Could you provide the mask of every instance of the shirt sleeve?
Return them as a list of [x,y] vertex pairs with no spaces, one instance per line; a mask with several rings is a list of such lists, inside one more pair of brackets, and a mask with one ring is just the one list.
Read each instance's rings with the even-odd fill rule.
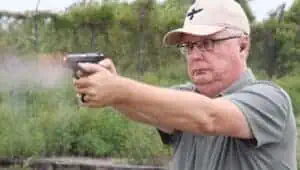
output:
[[256,147],[259,147],[265,144],[272,143],[276,143],[280,141],[283,137],[284,132],[286,125],[287,119],[291,109],[290,99],[287,93],[281,88],[272,84],[268,83],[259,83],[247,87],[235,93],[225,96],[225,98],[231,100],[234,104],[238,106],[245,116],[249,126],[253,134],[255,139]]
[[182,133],[183,132],[177,131],[176,131],[171,134],[166,133],[162,131],[159,129],[157,129],[161,138],[161,139],[163,143],[163,144],[168,145],[176,145],[179,141],[181,137]]

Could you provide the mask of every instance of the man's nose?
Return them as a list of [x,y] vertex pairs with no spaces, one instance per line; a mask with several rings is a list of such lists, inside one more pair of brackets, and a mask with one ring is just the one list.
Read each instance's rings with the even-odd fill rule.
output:
[[188,54],[188,57],[192,60],[203,60],[204,59],[203,52],[204,51],[199,50],[199,49],[195,47],[191,49],[190,50]]

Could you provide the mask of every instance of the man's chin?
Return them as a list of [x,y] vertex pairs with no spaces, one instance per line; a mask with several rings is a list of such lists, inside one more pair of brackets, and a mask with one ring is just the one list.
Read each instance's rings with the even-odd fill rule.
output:
[[213,83],[213,80],[211,79],[206,78],[202,77],[204,78],[200,77],[196,77],[198,78],[193,78],[193,83],[199,86],[208,85]]

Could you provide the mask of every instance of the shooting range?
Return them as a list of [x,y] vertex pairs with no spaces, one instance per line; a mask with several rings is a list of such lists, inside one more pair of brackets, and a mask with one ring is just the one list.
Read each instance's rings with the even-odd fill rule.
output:
[[[63,9],[58,11],[39,9],[40,4],[48,0],[37,0],[34,9],[25,11],[13,11],[0,8],[0,168],[27,170],[64,170],[164,170],[170,159],[171,148],[164,146],[156,130],[152,127],[126,119],[115,110],[109,107],[98,110],[83,108],[79,107],[72,85],[71,71],[63,66],[63,59],[66,53],[101,52],[113,59],[118,71],[125,76],[151,84],[165,87],[187,82],[188,78],[186,72],[185,60],[177,48],[164,47],[162,43],[163,36],[170,30],[182,26],[183,16],[193,0],[167,0],[160,2],[153,0],[139,0],[130,2],[114,0],[78,0]],[[299,115],[300,111],[300,0],[294,0],[290,7],[284,2],[268,12],[268,17],[261,21],[257,21],[255,14],[249,4],[256,0],[236,0],[243,7],[251,24],[251,49],[248,61],[250,66],[258,77],[274,81],[282,86],[291,96],[293,103],[298,125],[300,121]]]

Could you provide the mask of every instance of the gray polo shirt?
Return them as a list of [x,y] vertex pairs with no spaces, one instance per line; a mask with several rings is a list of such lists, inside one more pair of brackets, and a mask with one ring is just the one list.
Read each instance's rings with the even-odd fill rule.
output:
[[[257,81],[249,68],[243,75],[240,80],[236,82],[230,87],[221,93],[223,97],[233,102],[243,113],[256,139],[249,140],[245,140],[237,138],[224,136],[204,136],[183,132],[176,132],[172,136],[159,131],[164,143],[172,145],[174,150],[174,154],[169,167],[170,170],[297,170],[296,155],[296,128],[295,119],[291,102],[288,94],[283,89],[271,82],[265,81]],[[195,91],[193,84],[184,84],[173,88],[181,90]]]

